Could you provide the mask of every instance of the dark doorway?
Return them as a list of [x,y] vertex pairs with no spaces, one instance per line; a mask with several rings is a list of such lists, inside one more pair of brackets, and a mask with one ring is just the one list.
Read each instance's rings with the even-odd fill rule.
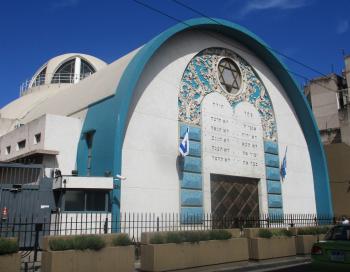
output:
[[259,217],[259,206],[258,185],[259,179],[213,174],[211,174],[211,209],[213,220],[215,227],[237,227],[238,221],[243,221],[252,220]]

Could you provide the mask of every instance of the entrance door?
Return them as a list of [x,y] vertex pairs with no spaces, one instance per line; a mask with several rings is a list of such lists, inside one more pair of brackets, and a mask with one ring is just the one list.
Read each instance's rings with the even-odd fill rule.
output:
[[232,221],[231,228],[234,221],[237,222],[238,219],[245,220],[259,217],[259,207],[258,184],[259,179],[213,174],[211,174],[211,208],[212,216],[216,223],[222,225],[224,221],[228,223],[228,221]]

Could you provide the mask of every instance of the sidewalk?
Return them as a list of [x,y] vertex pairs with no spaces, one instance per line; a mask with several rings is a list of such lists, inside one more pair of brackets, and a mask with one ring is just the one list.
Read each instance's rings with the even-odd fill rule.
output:
[[[312,261],[309,256],[294,256],[290,257],[280,258],[260,261],[249,261],[230,263],[208,266],[198,267],[189,269],[171,270],[178,272],[231,272],[229,271],[236,272],[243,272],[254,271],[259,272],[266,271],[270,271],[301,265],[308,264]],[[135,264],[135,272],[140,272],[140,263],[138,260]]]

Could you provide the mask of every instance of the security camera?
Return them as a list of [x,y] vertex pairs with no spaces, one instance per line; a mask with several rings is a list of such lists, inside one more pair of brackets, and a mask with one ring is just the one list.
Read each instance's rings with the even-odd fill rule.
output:
[[120,175],[116,175],[116,179],[117,178],[121,180],[126,180],[126,177]]

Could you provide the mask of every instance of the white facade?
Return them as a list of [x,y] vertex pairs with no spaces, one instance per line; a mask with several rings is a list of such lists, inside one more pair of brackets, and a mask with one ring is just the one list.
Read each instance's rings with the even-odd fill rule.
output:
[[[301,127],[292,106],[278,80],[268,68],[254,54],[235,41],[229,40],[223,36],[219,40],[200,32],[192,31],[188,33],[180,34],[173,38],[164,46],[160,49],[147,65],[137,86],[136,95],[133,105],[134,109],[128,125],[123,147],[123,158],[122,173],[128,180],[122,183],[121,211],[140,212],[144,210],[157,213],[166,212],[173,212],[178,213],[180,209],[180,190],[178,172],[176,166],[176,161],[178,154],[178,137],[179,133],[178,116],[178,97],[181,78],[190,60],[202,50],[212,47],[221,47],[230,49],[241,56],[253,67],[264,84],[271,98],[277,124],[280,163],[282,162],[287,145],[288,147],[288,166],[287,175],[282,184],[283,209],[285,213],[315,213],[316,209],[313,178],[309,152]],[[203,169],[204,177],[204,211],[210,214],[210,195],[207,190],[209,173]],[[262,197],[261,210],[267,212],[267,202]],[[266,195],[264,185],[261,185],[260,196]]]

